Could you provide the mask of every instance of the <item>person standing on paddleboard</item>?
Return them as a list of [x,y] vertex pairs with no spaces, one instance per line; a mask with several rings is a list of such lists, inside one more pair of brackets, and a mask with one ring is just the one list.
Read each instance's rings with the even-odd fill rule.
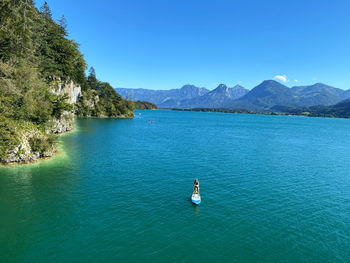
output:
[[199,194],[199,183],[198,179],[195,179],[193,189],[193,193]]

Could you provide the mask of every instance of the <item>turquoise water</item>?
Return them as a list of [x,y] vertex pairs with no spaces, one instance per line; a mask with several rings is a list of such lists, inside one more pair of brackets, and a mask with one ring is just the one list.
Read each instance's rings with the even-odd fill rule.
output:
[[[76,121],[77,131],[62,136],[62,153],[50,160],[23,166],[0,167],[0,262],[242,262],[350,262],[350,120],[280,116],[164,111],[137,111],[134,120],[98,119],[80,119]],[[198,207],[191,204],[190,197],[193,181],[197,176],[200,182],[202,202]]]

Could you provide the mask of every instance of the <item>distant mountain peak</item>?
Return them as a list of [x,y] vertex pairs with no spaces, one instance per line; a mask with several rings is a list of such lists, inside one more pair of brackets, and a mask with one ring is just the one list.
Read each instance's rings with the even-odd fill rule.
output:
[[182,86],[181,89],[195,89],[199,87],[194,86],[196,85],[188,84],[186,84]]
[[212,91],[215,92],[213,91],[217,92],[228,92],[228,87],[224,84],[219,84],[217,88]]
[[238,84],[233,87],[230,89],[244,89],[244,87]]
[[276,84],[284,86],[283,84],[277,81],[273,80],[269,79],[271,80],[267,80],[261,81],[263,82],[259,85],[263,84],[266,85],[272,85],[270,84],[275,85],[276,85]]

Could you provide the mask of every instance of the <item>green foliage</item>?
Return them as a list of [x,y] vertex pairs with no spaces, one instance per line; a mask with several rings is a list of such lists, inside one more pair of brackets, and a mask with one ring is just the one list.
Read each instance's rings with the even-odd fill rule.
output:
[[[63,15],[57,24],[53,18],[50,9],[46,1],[39,12],[32,0],[0,0],[0,114],[1,118],[0,135],[0,159],[5,156],[6,152],[18,143],[21,126],[29,123],[34,126],[33,130],[45,131],[52,119],[59,119],[64,111],[73,111],[73,106],[67,102],[67,95],[54,95],[53,90],[59,81],[62,85],[67,82],[72,81],[81,86],[83,91],[83,98],[77,103],[75,111],[80,115],[91,116],[118,116],[133,117],[133,108],[131,103],[122,99],[108,83],[98,81],[93,67],[88,78],[85,74],[86,62],[79,50],[79,46],[75,41],[68,39],[67,22]],[[54,142],[43,133],[41,137],[31,138],[31,146],[41,153],[46,149],[50,148]]]
[[55,118],[59,119],[64,111],[72,111],[74,106],[68,103],[67,104],[68,94],[56,96],[51,94],[50,99],[51,104],[52,102],[53,107],[52,112],[52,116],[56,117]]
[[19,136],[17,132],[17,126],[15,122],[8,119],[9,118],[0,117],[0,160],[6,158],[9,150],[13,149],[19,142]]
[[49,136],[41,136],[43,137],[36,136],[32,137],[29,139],[29,143],[33,152],[38,152],[41,154],[42,154],[49,149],[51,149],[52,145],[56,142],[56,139],[57,137],[53,135]]
[[79,50],[79,45],[72,40],[66,38],[67,34],[66,27],[66,21],[64,18],[60,20],[60,24],[58,24],[52,20],[51,13],[48,7],[47,3],[45,3],[40,14],[42,22],[38,29],[42,33],[36,53],[40,56],[44,57],[47,59],[39,61],[41,62],[39,67],[41,72],[46,79],[51,80],[53,76],[60,78],[62,80],[70,79],[76,82],[81,81],[85,76],[84,72],[86,68],[86,64]]
[[300,108],[295,108],[289,107],[279,108],[279,112],[282,112],[288,114],[296,115],[300,115],[312,117],[320,117],[341,118],[350,118],[350,99],[347,99],[337,104],[329,106],[316,106]]
[[90,73],[86,81],[85,85],[83,89],[83,94],[80,101],[76,104],[77,108],[76,113],[81,116],[90,116],[121,117],[133,117],[133,103],[122,98],[109,83],[100,81],[96,78],[96,74],[94,69],[92,66],[89,71]]
[[135,101],[134,104],[135,109],[157,109],[157,106],[153,103],[145,101]]

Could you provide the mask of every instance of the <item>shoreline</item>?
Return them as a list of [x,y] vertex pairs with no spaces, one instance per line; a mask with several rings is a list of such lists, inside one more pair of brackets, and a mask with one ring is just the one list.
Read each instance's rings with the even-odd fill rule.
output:
[[[42,157],[40,157],[36,160],[25,161],[17,162],[10,162],[8,163],[4,162],[0,162],[0,167],[12,167],[18,165],[26,165],[38,163],[45,161],[51,160],[64,153],[63,149],[62,151],[62,146],[59,141],[56,146],[57,146],[57,150],[54,152],[52,156]],[[102,116],[98,117],[92,116],[75,116],[74,119],[82,118],[85,119],[133,119],[134,117],[135,116],[131,117],[122,116],[116,117]],[[76,125],[74,125],[74,128],[68,131],[56,134],[59,137],[71,134],[75,132],[77,132]]]
[[126,117],[128,116],[118,116],[114,117],[108,116],[75,116],[75,118],[91,119],[132,119],[136,116]]
[[63,152],[59,149],[60,150],[55,151],[52,156],[42,157],[40,157],[36,160],[27,161],[17,162],[13,162],[5,163],[1,162],[0,165],[0,167],[12,167],[18,165],[26,165],[38,163],[43,161],[47,161],[53,159],[62,153]]
[[203,112],[212,113],[210,112],[217,113],[224,113],[239,114],[260,115],[282,116],[292,116],[305,117],[322,118],[343,119],[350,119],[350,116],[348,117],[331,116],[327,115],[299,114],[288,113],[272,112],[256,112],[245,110],[236,109],[238,110],[231,109],[233,110],[227,109],[219,109],[211,108],[195,109],[197,108],[191,109],[170,108],[161,108],[156,110],[167,110],[176,111]]
[[[64,153],[63,149],[62,151],[62,146],[60,142],[58,142],[56,146],[57,146],[57,150],[55,152],[54,151],[52,156],[42,157],[40,157],[36,160],[25,161],[19,162],[11,162],[7,163],[3,162],[0,162],[0,167],[13,167],[17,165],[26,165],[39,163],[45,161],[51,160],[55,158]],[[73,129],[62,133],[58,133],[57,135],[60,139],[62,135],[63,136],[76,132],[76,128],[74,127]]]

